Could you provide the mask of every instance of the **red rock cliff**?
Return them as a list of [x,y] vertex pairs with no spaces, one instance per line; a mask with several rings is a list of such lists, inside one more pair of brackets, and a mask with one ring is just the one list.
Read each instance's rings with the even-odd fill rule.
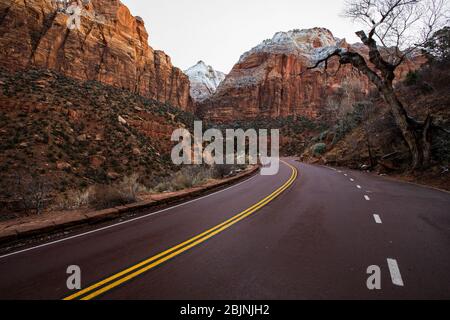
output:
[[[303,30],[295,30],[288,32],[279,32],[272,39],[267,40],[243,55],[212,97],[199,105],[198,109],[200,114],[206,118],[218,121],[229,121],[235,119],[252,119],[258,117],[271,117],[304,116],[311,118],[319,116],[327,102],[327,98],[340,90],[354,90],[359,91],[359,96],[366,95],[371,87],[367,78],[356,71],[349,65],[342,66],[338,73],[338,60],[333,60],[329,62],[327,73],[323,67],[307,71],[307,67],[312,66],[323,49],[328,46],[334,46],[338,42],[344,47],[359,51],[364,54],[364,47],[359,45],[351,46],[346,43],[335,38],[329,30],[321,28]],[[414,65],[411,61],[407,61],[399,70],[398,79],[402,78]]]
[[172,65],[170,57],[161,51],[153,50],[148,44],[148,35],[141,18],[132,16],[129,10],[118,0],[97,0],[85,1],[81,16],[81,28],[72,30],[67,29],[68,14],[58,11],[56,2],[48,0],[0,0],[0,65],[12,71],[32,66],[51,69],[77,79],[86,80],[95,80],[121,88],[125,88],[140,94],[178,107],[192,112],[193,106],[189,92],[189,79],[182,71]]

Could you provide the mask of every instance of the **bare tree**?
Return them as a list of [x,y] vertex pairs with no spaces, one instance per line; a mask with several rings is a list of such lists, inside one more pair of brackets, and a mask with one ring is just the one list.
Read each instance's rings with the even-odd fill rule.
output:
[[28,211],[31,211],[38,215],[42,213],[49,199],[51,192],[51,186],[49,182],[43,177],[32,175],[28,178],[17,173],[14,178],[15,180],[15,186],[19,194],[19,199],[21,203],[21,207]]
[[407,56],[419,48],[423,47],[436,31],[448,22],[448,10],[446,0],[349,0],[346,5],[345,15],[364,25],[368,30],[362,30],[355,33],[369,50],[369,62],[360,53],[342,48],[340,44],[323,49],[314,66],[307,68],[312,70],[324,64],[326,69],[329,59],[338,56],[340,64],[350,64],[365,75],[377,88],[390,108],[397,125],[400,129],[412,155],[412,169],[426,168],[430,162],[431,139],[430,130],[433,126],[431,114],[423,123],[418,121],[409,116],[404,106],[394,91],[393,82],[395,78],[395,71],[404,61]]

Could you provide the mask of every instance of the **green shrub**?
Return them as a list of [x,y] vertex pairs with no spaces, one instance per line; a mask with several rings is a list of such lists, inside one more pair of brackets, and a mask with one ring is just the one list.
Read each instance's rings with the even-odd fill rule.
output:
[[325,153],[326,149],[326,144],[324,143],[316,143],[312,148],[312,152],[313,150],[314,155],[323,155]]
[[405,80],[405,84],[408,86],[412,86],[417,84],[419,80],[419,73],[416,71],[409,71],[406,76]]
[[435,135],[433,142],[432,150],[434,159],[439,162],[446,165],[450,164],[450,140],[446,134],[440,133]]

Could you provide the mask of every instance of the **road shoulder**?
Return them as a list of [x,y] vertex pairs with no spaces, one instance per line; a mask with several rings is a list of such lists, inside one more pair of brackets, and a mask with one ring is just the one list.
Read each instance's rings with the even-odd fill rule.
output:
[[78,211],[68,212],[63,213],[59,212],[55,212],[44,216],[36,216],[22,220],[18,219],[0,223],[0,247],[5,247],[13,245],[18,241],[23,241],[48,234],[62,232],[67,232],[75,228],[114,220],[119,218],[124,219],[129,215],[147,209],[159,209],[198,198],[210,194],[237,183],[256,174],[259,170],[259,166],[255,166],[240,174],[223,180],[211,182],[201,186],[175,192],[160,194],[149,197],[142,201],[127,205],[102,210],[86,211],[82,212]]

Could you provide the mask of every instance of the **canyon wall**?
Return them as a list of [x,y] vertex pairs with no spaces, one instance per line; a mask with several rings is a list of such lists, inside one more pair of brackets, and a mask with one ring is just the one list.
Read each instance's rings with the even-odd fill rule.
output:
[[70,17],[65,10],[58,10],[57,2],[49,0],[0,0],[0,66],[13,71],[32,67],[49,69],[80,80],[94,80],[120,88],[128,89],[135,93],[175,106],[187,111],[193,111],[193,104],[190,97],[190,86],[188,77],[179,69],[173,66],[169,57],[164,52],[152,49],[148,43],[148,34],[141,18],[132,16],[128,8],[118,0],[99,0],[83,1],[83,7],[81,12],[80,27],[72,30],[67,27],[67,21]]
[[[236,119],[253,119],[259,117],[277,118],[290,116],[299,117],[317,118],[326,106],[329,97],[341,91],[351,90],[355,96],[364,96],[373,88],[366,77],[347,64],[340,67],[337,59],[330,60],[327,70],[322,66],[312,70],[306,69],[314,64],[323,49],[337,44],[341,46],[367,55],[367,51],[362,44],[350,45],[343,40],[336,39],[329,30],[322,28],[315,28],[305,30],[295,30],[287,32],[279,32],[271,39],[265,41],[243,55],[227,77],[220,85],[215,94],[205,101],[199,104],[198,111],[201,116],[215,121],[224,122]],[[398,71],[397,79],[402,79],[408,71],[414,69],[420,65],[408,59]]]

